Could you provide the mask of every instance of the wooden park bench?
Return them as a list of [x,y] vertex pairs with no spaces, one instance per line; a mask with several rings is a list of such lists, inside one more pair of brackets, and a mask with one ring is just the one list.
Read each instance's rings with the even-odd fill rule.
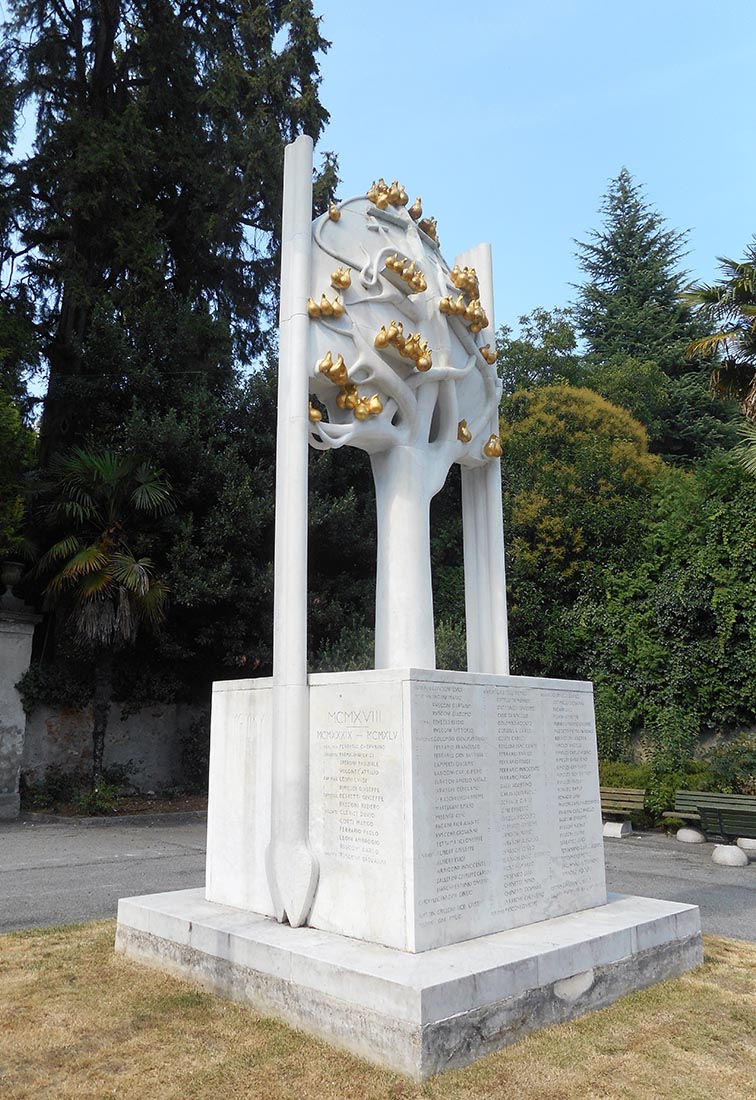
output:
[[600,798],[602,815],[611,818],[622,818],[622,822],[610,821],[605,824],[604,835],[619,837],[627,835],[633,830],[629,820],[631,814],[644,811],[646,793],[645,789],[627,788],[600,787]]
[[699,806],[702,831],[707,834],[718,835],[731,842],[739,838],[756,839],[756,797],[748,796],[723,796],[729,799],[738,800],[739,804]]
[[[718,830],[706,828],[702,819],[702,810],[721,810],[756,814],[756,796],[724,794],[716,792],[677,790],[675,798],[674,810],[664,812],[663,817],[680,819],[696,824],[700,823],[704,832],[718,832]],[[715,820],[707,814],[707,820],[710,824]],[[746,818],[744,824],[749,824]]]

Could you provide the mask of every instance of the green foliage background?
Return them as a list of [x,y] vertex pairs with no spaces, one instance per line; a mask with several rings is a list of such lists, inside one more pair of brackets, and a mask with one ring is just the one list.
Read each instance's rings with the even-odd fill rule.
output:
[[[164,629],[115,659],[113,694],[128,709],[153,700],[207,699],[211,680],[271,672],[276,353],[274,336],[283,144],[300,132],[320,135],[328,115],[318,95],[326,46],[310,1],[179,5],[174,1],[77,5],[81,19],[66,20],[66,6],[16,0],[8,5],[0,56],[0,550],[7,557],[42,528],[23,508],[24,473],[74,444],[138,454],[170,478],[176,509],[136,535],[133,553],[151,558],[171,590],[171,610]],[[756,506],[752,478],[732,459],[737,404],[712,398],[707,383],[719,354],[693,298],[683,296],[685,235],[668,227],[625,168],[601,200],[601,224],[576,245],[585,277],[571,308],[535,311],[498,333],[504,480],[503,490],[513,672],[593,679],[600,747],[604,768],[645,767],[659,807],[689,770],[701,736],[750,727],[756,704],[754,561]],[[376,540],[372,479],[365,454],[351,450],[314,455],[310,465],[309,654],[312,669],[367,667],[371,662]],[[432,504],[432,556],[439,664],[465,667],[459,469]],[[23,682],[26,702],[83,700],[91,690],[91,670],[62,622],[49,615],[37,637],[34,666]],[[708,762],[702,782],[753,785],[753,748],[747,737]],[[28,378],[41,365],[49,374],[37,451]],[[316,209],[323,209],[338,183],[335,159],[325,152],[316,182]],[[13,142],[20,109],[36,115],[36,145],[22,154]]]

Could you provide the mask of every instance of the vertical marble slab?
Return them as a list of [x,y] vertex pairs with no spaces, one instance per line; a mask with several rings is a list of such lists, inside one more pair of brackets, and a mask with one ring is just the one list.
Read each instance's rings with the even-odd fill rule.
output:
[[410,685],[410,718],[413,759],[414,893],[415,929],[410,950],[421,951],[606,903],[606,894],[592,697],[589,685],[514,677],[453,677],[448,674],[419,672]]
[[510,685],[483,687],[487,723],[492,732],[493,751],[492,772],[496,777],[495,791],[491,800],[492,840],[499,854],[492,867],[492,915],[505,927],[527,923],[532,912],[545,912],[549,905],[550,839],[553,835],[554,816],[550,813],[546,772],[548,754],[545,736],[543,693],[528,687]]
[[266,874],[265,855],[271,832],[272,716],[273,691],[271,679],[258,679],[214,683],[211,722],[206,881],[206,899],[273,917],[274,909]]
[[480,684],[459,682],[451,683],[430,680],[410,682],[413,767],[413,812],[416,858],[414,866],[415,924],[412,950],[420,950],[481,935],[490,926],[489,906],[492,850],[490,820],[490,748],[483,716]]
[[405,781],[408,776],[406,741],[409,731],[404,720],[401,679],[352,683],[310,684],[310,845],[321,869],[309,921],[311,926],[403,949],[407,947],[407,882],[412,869],[408,849],[409,816]]
[[543,691],[546,728],[552,731],[554,787],[557,843],[553,851],[553,894],[558,913],[562,913],[585,907],[584,898],[599,895],[605,884],[601,811],[596,789],[598,768],[594,713],[592,697],[586,693],[563,690]]

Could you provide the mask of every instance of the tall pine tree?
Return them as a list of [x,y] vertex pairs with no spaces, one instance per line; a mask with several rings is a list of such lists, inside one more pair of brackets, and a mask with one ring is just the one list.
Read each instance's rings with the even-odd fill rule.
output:
[[[243,368],[266,354],[275,313],[284,144],[305,131],[317,139],[328,116],[318,97],[318,61],[326,47],[309,0],[150,0],[16,0],[10,4],[1,52],[9,75],[8,95],[23,105],[35,133],[7,163],[3,198],[11,226],[2,277],[27,295],[49,380],[42,424],[42,464],[73,443],[96,449],[105,445],[138,454],[166,472],[175,490],[176,513],[160,521],[133,549],[152,558],[171,588],[171,614],[161,637],[120,662],[114,676],[119,697],[170,697],[237,670],[258,671],[270,666],[273,420],[259,385],[245,383]],[[316,185],[321,204],[336,179],[329,157]],[[69,652],[64,627],[57,625],[58,659]]]
[[[686,354],[692,340],[702,333],[682,295],[685,276],[679,265],[685,250],[686,234],[667,227],[664,218],[650,206],[626,167],[611,183],[601,205],[603,226],[590,232],[588,241],[577,242],[579,263],[588,278],[579,288],[573,315],[588,348],[586,383],[634,413],[649,430],[652,448],[670,461],[688,462],[721,447],[733,445],[732,408],[713,401],[707,390],[708,368]],[[633,383],[640,374],[643,386]]]
[[577,242],[579,263],[588,278],[579,288],[575,311],[578,327],[592,354],[600,361],[622,356],[654,361],[669,375],[676,376],[686,368],[685,349],[692,338],[693,330],[690,313],[680,300],[684,277],[677,265],[684,254],[686,238],[684,233],[666,228],[664,218],[650,207],[627,169],[623,168],[617,178],[611,182],[600,206],[604,221],[601,229],[591,231],[587,242]]
[[37,323],[49,376],[42,428],[43,462],[61,446],[80,441],[129,405],[130,376],[154,359],[154,332],[164,326],[184,330],[176,345],[182,360],[157,364],[162,371],[184,371],[184,379],[228,374],[233,361],[259,353],[273,302],[284,144],[305,130],[317,139],[328,116],[318,99],[317,55],[325,48],[309,0],[229,0],[210,2],[111,0],[13,0],[4,33],[4,59],[15,78],[17,100],[37,116],[34,150],[11,164],[6,200],[12,210],[17,246],[8,258],[36,303]]

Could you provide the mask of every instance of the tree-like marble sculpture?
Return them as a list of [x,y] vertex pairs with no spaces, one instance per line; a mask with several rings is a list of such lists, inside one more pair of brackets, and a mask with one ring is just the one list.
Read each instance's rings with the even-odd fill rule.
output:
[[443,486],[452,463],[459,462],[466,474],[463,493],[469,661],[470,671],[508,672],[498,428],[498,405],[501,391],[492,344],[490,249],[479,245],[450,268],[441,256],[433,219],[423,219],[419,199],[409,208],[407,192],[397,183],[387,186],[382,180],[365,195],[334,206],[314,223],[309,308],[310,388],[317,401],[310,406],[311,444],[317,448],[359,447],[369,453],[375,482],[378,528],[375,637],[375,668],[436,667],[429,541],[429,501]]
[[[696,908],[642,898],[607,897],[591,684],[508,675],[495,361],[489,248],[481,245],[445,264],[434,229],[399,185],[378,184],[312,222],[312,141],[303,136],[287,147],[284,174],[277,465],[273,679],[221,681],[213,689],[206,888],[120,901],[117,950],[192,980],[416,1078],[469,1062],[545,1023],[564,1020],[701,962],[700,922]],[[378,512],[375,670],[306,674],[308,448],[321,448],[359,446],[371,456]],[[461,463],[468,672],[435,670],[429,542],[429,504],[455,461]]]
[[284,172],[277,462],[274,642],[272,837],[267,856],[268,876],[277,917],[296,926],[305,922],[317,883],[317,866],[308,846],[308,696],[306,660],[307,442],[319,449],[357,446],[369,453],[375,484],[378,527],[375,633],[375,668],[435,668],[429,517],[431,499],[443,486],[453,461],[463,466],[462,478],[468,671],[508,674],[498,407],[501,390],[493,347],[493,319],[480,302],[493,303],[490,246],[480,245],[459,257],[453,269],[442,259],[434,219],[423,219],[419,199],[408,208],[408,195],[399,184],[374,183],[367,194],[332,207],[312,224],[312,141],[304,135],[287,148]]

